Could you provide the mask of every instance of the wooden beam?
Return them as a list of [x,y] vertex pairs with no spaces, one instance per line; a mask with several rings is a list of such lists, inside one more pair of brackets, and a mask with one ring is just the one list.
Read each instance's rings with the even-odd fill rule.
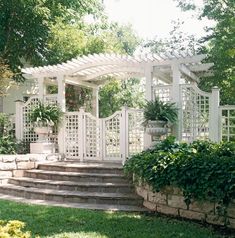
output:
[[179,66],[179,70],[184,74],[190,78],[194,81],[196,81],[198,83],[200,80],[198,76],[191,71],[190,70],[188,67],[182,64],[180,65]]

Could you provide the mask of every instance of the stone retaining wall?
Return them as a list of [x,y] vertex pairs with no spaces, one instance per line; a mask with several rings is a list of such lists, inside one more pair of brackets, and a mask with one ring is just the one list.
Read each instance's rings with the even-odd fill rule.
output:
[[21,177],[23,174],[24,170],[33,169],[37,168],[38,164],[44,162],[52,161],[56,161],[60,159],[60,156],[57,154],[50,155],[42,154],[27,154],[25,155],[0,155],[0,184],[2,183],[6,183],[8,178],[13,177]]
[[143,197],[144,201],[143,205],[149,209],[157,212],[169,215],[195,220],[201,221],[216,225],[220,225],[224,226],[226,221],[228,227],[235,229],[235,200],[232,201],[227,210],[228,214],[226,219],[218,214],[217,204],[215,203],[204,201],[206,202],[192,201],[189,206],[186,205],[183,194],[181,190],[177,188],[169,187],[165,188],[162,192],[153,192],[149,186],[145,185],[143,186],[137,186],[136,189],[137,194]]

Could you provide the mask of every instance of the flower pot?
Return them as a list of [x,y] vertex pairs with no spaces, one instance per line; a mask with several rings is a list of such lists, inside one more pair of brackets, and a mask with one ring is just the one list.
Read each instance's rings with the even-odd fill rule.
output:
[[45,126],[41,127],[36,127],[34,128],[34,132],[38,135],[38,139],[37,142],[47,142],[48,140],[48,135],[52,132],[52,128],[49,126],[45,127]]
[[162,136],[167,134],[168,130],[167,126],[167,122],[165,121],[148,121],[148,123],[146,127],[146,133],[152,136],[153,146],[155,143],[156,142],[160,141],[161,137]]

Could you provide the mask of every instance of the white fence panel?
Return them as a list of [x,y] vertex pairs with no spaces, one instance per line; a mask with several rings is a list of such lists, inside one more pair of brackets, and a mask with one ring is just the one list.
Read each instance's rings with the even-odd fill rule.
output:
[[223,141],[235,141],[235,105],[231,105],[227,106],[220,106],[220,139]]
[[127,118],[127,127],[128,125],[127,132],[127,150],[128,148],[127,155],[129,156],[133,155],[142,151],[143,151],[144,147],[144,131],[143,120],[144,122],[143,110],[132,109],[128,109],[126,114]]
[[194,85],[190,84],[181,85],[181,114],[182,112],[181,119],[181,128],[182,132],[181,133],[183,141],[191,142],[197,139],[209,139],[209,123],[210,103],[211,93],[207,93],[202,91]]

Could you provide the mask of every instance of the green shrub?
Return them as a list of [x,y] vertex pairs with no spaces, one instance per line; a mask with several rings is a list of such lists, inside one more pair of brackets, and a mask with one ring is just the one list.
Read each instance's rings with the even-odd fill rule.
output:
[[23,222],[15,220],[9,221],[8,222],[0,220],[0,237],[3,238],[30,238],[31,236],[30,232],[25,232],[21,230],[25,227],[25,224]]
[[0,138],[0,154],[15,154],[16,152],[16,140],[11,136],[4,136]]
[[175,142],[174,138],[170,137],[160,143],[153,149],[144,151],[141,153],[133,156],[127,160],[124,167],[125,173],[130,175],[134,174],[144,182],[149,184],[153,189],[155,191],[159,191],[166,186],[175,186],[181,188],[184,194],[186,203],[189,204],[192,198],[198,200],[205,200],[217,202],[222,206],[227,207],[231,200],[235,198],[235,142],[226,142],[218,144],[206,141],[196,141],[191,144],[181,143]]

